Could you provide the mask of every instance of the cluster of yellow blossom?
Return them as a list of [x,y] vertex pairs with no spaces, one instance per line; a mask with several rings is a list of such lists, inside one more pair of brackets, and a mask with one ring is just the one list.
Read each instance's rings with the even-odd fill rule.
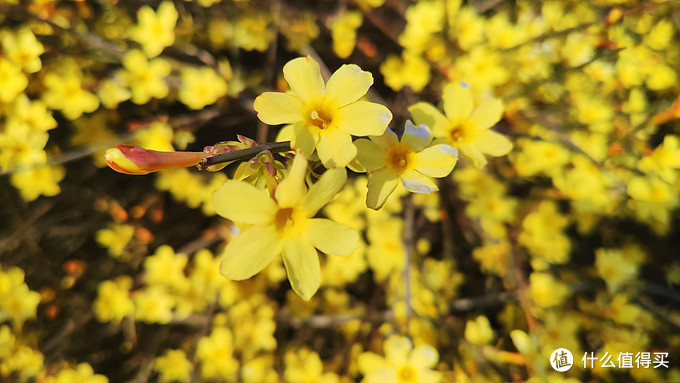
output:
[[[217,0],[124,2],[114,1],[0,0],[0,171],[12,188],[2,189],[3,218],[19,225],[0,235],[0,380],[103,383],[108,381],[377,382],[507,381],[576,383],[583,380],[680,381],[680,370],[672,363],[678,343],[674,288],[680,280],[680,263],[676,257],[680,177],[680,58],[678,6],[674,1],[639,2],[628,0],[568,1],[356,0],[339,3]],[[550,353],[561,346],[570,349],[577,360],[586,352],[605,354],[670,351],[671,368],[606,369],[599,366],[559,374],[550,369]],[[229,137],[257,126],[257,141],[290,141],[283,154],[272,149],[247,158],[240,165],[208,164],[206,157],[256,147],[255,139],[230,148]],[[107,164],[123,174],[156,174],[131,180],[100,168]],[[179,152],[199,140],[213,150]],[[90,211],[92,198],[119,206]],[[80,346],[122,344],[87,353]],[[203,212],[180,218],[173,212],[188,208]],[[73,278],[68,264],[89,265]],[[211,173],[172,168],[197,165]]]

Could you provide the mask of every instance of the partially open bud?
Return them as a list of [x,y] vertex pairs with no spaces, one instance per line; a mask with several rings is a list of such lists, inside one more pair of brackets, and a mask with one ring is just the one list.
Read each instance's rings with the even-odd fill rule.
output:
[[165,152],[145,149],[139,146],[117,145],[117,147],[106,150],[105,158],[108,166],[115,171],[126,174],[137,175],[143,175],[160,170],[167,169],[193,166],[197,165],[203,158],[210,156],[210,154],[202,152]]

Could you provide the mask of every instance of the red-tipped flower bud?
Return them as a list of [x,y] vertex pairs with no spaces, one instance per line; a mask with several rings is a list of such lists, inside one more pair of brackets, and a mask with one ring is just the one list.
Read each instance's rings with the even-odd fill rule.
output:
[[117,145],[117,147],[106,150],[105,158],[108,166],[115,171],[126,174],[139,175],[143,175],[160,170],[165,169],[195,166],[204,158],[210,155],[203,152],[165,152],[145,149],[139,146]]

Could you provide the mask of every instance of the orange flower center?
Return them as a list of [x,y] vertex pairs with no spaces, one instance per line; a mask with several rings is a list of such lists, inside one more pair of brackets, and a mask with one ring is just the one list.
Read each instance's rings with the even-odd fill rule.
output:
[[333,118],[333,114],[326,108],[322,105],[316,105],[315,107],[311,108],[307,115],[307,121],[308,125],[313,125],[320,129],[327,129],[331,125]]
[[412,160],[413,150],[408,144],[398,143],[390,148],[387,153],[387,159],[386,163],[394,172],[400,175],[412,164]]
[[476,127],[467,120],[462,121],[451,124],[448,130],[449,137],[453,145],[456,146],[464,145],[470,143],[474,138],[476,134]]

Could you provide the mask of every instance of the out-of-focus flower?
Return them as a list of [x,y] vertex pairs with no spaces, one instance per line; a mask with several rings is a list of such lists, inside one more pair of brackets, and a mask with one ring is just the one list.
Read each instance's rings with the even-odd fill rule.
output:
[[475,320],[467,320],[465,330],[465,339],[469,342],[476,345],[484,345],[490,343],[493,339],[494,335],[489,321],[486,316],[480,315]]
[[171,1],[163,1],[158,7],[156,13],[150,6],[143,6],[139,9],[137,14],[138,22],[137,26],[131,31],[132,38],[136,41],[141,44],[148,58],[152,58],[157,56],[162,52],[164,48],[173,44],[175,40],[174,29],[178,19],[178,13]]
[[167,96],[169,92],[168,86],[164,79],[171,71],[171,66],[167,61],[160,57],[149,61],[141,51],[137,50],[130,50],[124,57],[122,62],[124,69],[121,73],[121,77],[126,80],[131,90],[131,98],[132,102],[139,105],[144,104],[153,98],[163,98]]
[[100,283],[98,287],[98,294],[93,304],[93,310],[96,318],[101,322],[107,322],[112,321],[118,324],[124,317],[131,316],[134,312],[134,305],[132,300],[129,295],[132,284],[132,279],[128,276],[123,276],[113,280],[107,280]]
[[503,156],[510,152],[513,146],[511,142],[504,136],[490,129],[501,119],[503,111],[503,104],[499,99],[491,98],[485,100],[473,110],[473,95],[468,85],[463,83],[450,83],[444,88],[442,97],[445,115],[431,104],[424,102],[420,102],[410,107],[409,111],[417,124],[424,124],[430,127],[435,137],[445,137],[451,145],[457,148],[466,156],[471,158],[476,166],[480,168],[486,165],[484,154],[496,157]]
[[191,376],[192,366],[191,362],[187,358],[186,353],[182,350],[175,350],[169,349],[164,352],[162,356],[156,358],[154,365],[154,369],[159,373],[159,380],[162,382],[188,382]]
[[363,19],[361,13],[356,11],[350,11],[342,13],[336,17],[331,26],[333,42],[333,50],[338,57],[343,58],[349,57],[354,49],[356,42],[356,30],[361,26]]
[[408,382],[431,383],[440,382],[442,377],[440,372],[433,370],[439,358],[437,350],[430,345],[424,344],[414,348],[410,339],[400,336],[391,336],[384,343],[384,357],[371,352],[361,353],[358,357],[358,368],[364,374],[363,383]]
[[227,84],[224,79],[220,76],[212,69],[208,67],[194,68],[188,67],[181,70],[181,75],[182,85],[179,92],[180,101],[192,109],[200,109],[208,105],[215,103],[217,99],[223,96],[227,93]]
[[107,149],[105,156],[106,162],[109,167],[114,170],[121,173],[135,175],[143,175],[160,170],[167,169],[188,167],[197,165],[203,159],[209,155],[203,152],[165,152],[145,149],[139,146],[120,145],[115,148]]

